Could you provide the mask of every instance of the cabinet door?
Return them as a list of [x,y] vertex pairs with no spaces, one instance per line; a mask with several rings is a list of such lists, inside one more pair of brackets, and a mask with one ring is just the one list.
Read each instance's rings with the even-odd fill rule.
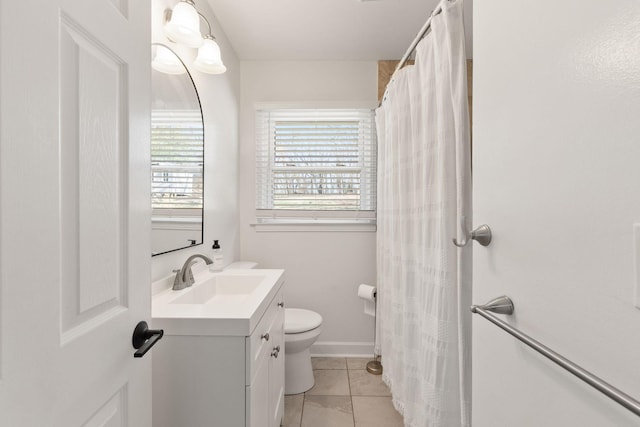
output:
[[268,396],[269,392],[269,377],[270,361],[271,357],[266,355],[257,361],[258,365],[256,369],[252,384],[246,387],[246,406],[247,418],[246,427],[266,427],[270,426],[271,413],[270,409]]
[[284,413],[284,374],[285,368],[284,364],[285,360],[284,341],[284,307],[278,307],[278,311],[270,330],[274,341],[273,347],[279,346],[281,350],[277,353],[277,357],[273,356],[269,356],[269,397],[270,427],[279,427]]

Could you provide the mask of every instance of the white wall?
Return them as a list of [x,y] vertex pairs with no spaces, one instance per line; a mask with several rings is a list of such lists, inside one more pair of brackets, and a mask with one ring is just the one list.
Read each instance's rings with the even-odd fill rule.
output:
[[[515,316],[504,316],[509,323],[640,400],[640,338],[640,310],[634,307],[634,271],[640,260],[634,253],[633,225],[640,222],[640,54],[640,3],[633,0],[598,1],[527,0],[514,2],[474,1],[474,224],[488,223],[494,231],[494,240],[487,249],[474,244],[474,303],[481,303],[505,293],[515,301]],[[473,427],[516,426],[638,426],[638,418],[480,317],[474,315],[473,368]]]
[[[208,4],[204,1],[197,1],[197,8],[210,22],[213,34],[219,44],[227,72],[220,75],[209,75],[190,68],[198,49],[184,48],[169,42],[162,32],[163,14],[165,9],[176,4],[178,0],[152,0],[152,42],[164,43],[174,49],[187,65],[197,88],[202,106],[205,128],[204,245],[157,256],[152,258],[152,280],[156,280],[170,274],[172,269],[180,268],[188,256],[195,253],[211,254],[211,246],[215,238],[220,241],[227,264],[238,258],[239,250],[238,209],[238,117],[240,84],[239,80],[240,70],[239,61]],[[205,31],[206,25],[203,21],[200,28]]]
[[286,272],[285,297],[287,306],[315,310],[323,316],[323,331],[311,353],[318,354],[372,354],[373,319],[363,314],[362,303],[356,296],[358,283],[375,283],[375,232],[257,232],[251,225],[255,220],[255,154],[254,119],[256,103],[271,103],[293,107],[376,107],[377,62],[243,62],[241,66],[240,166],[240,254],[242,259],[256,261],[264,268],[284,268]]

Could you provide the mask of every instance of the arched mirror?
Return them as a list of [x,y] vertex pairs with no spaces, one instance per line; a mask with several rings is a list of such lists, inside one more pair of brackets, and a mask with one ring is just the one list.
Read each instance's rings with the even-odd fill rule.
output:
[[204,125],[199,97],[194,83],[186,67],[177,55],[167,46],[160,44],[152,44],[152,90],[151,145],[152,256],[158,255],[203,243],[203,186],[204,164]]

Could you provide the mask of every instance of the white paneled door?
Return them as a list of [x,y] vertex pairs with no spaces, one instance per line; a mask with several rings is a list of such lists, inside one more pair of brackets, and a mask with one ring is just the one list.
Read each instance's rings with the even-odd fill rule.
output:
[[[559,0],[525,0],[514,2],[475,0],[474,5],[473,159],[474,221],[491,225],[494,241],[486,248],[474,243],[474,303],[481,304],[501,295],[509,295],[515,303],[515,315],[499,317],[630,395],[640,400],[640,311],[635,305],[634,291],[640,284],[640,4],[637,0]],[[479,316],[473,316],[473,427],[639,426],[639,418]]]
[[149,84],[150,3],[140,0],[0,0],[0,272],[0,426],[151,426],[151,357],[134,359],[131,338],[136,323],[150,318],[149,153]]

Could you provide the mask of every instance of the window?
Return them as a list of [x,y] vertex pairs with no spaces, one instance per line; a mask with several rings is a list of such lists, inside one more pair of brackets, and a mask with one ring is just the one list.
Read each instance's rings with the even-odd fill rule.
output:
[[279,109],[275,110],[259,110],[256,117],[257,161],[256,203],[258,223],[293,223],[298,222],[375,224],[376,193],[376,139],[373,110],[332,110]]
[[202,117],[199,110],[153,110],[151,120],[152,205],[155,213],[181,210],[181,215],[189,215],[189,211],[193,209],[194,215],[201,215],[203,190],[203,132]]

